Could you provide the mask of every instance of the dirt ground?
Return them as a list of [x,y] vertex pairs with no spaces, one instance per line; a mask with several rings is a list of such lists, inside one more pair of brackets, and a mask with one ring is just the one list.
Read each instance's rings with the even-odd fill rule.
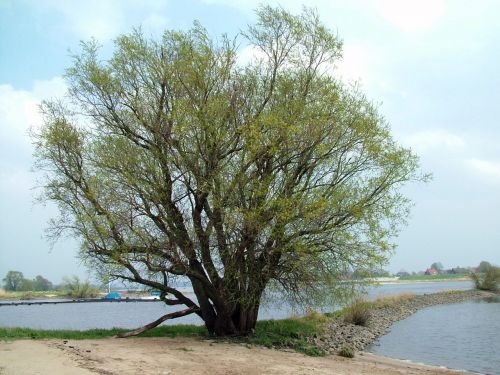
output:
[[385,358],[365,353],[359,353],[353,360],[335,356],[319,357],[309,357],[299,353],[203,340],[184,338],[140,338],[118,339],[111,338],[98,340],[73,340],[69,341],[57,340],[38,341],[32,340],[0,341],[0,375],[87,375],[92,374],[115,375],[171,375],[208,374],[221,375],[300,374],[368,374],[372,375],[411,374],[458,374],[454,371]]

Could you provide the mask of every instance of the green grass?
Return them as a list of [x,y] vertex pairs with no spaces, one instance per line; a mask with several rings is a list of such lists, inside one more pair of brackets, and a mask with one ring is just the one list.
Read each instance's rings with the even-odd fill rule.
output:
[[[4,328],[0,327],[0,339],[69,339],[73,340],[88,339],[97,339],[111,337],[115,336],[120,333],[127,332],[127,329],[94,329],[82,331],[72,330],[39,330],[24,328]],[[163,326],[152,329],[138,336],[139,337],[166,337],[189,336],[206,336],[207,332],[205,326],[185,325],[176,325],[174,326]]]
[[[258,321],[254,334],[247,337],[230,338],[231,341],[274,348],[291,348],[312,356],[320,356],[326,354],[323,350],[309,343],[308,339],[323,332],[325,322],[329,319],[319,314],[314,313],[300,318],[292,318],[280,320],[272,320]],[[58,339],[75,340],[108,338],[129,330],[123,329],[93,329],[84,331],[68,330],[39,330],[23,328],[0,328],[0,339]],[[186,325],[174,325],[157,327],[137,336],[141,337],[209,337],[208,332],[204,326]]]
[[416,281],[437,280],[449,280],[458,279],[469,278],[470,276],[466,274],[440,274],[438,275],[415,275],[403,276],[399,278],[399,280],[406,281]]
[[325,323],[329,320],[324,316],[316,313],[312,313],[304,317],[284,319],[280,320],[272,320],[258,321],[256,327],[254,334],[243,339],[247,344],[264,346],[270,348],[291,348],[311,356],[321,356],[326,354],[324,350],[308,342],[308,339],[318,335],[324,332]]

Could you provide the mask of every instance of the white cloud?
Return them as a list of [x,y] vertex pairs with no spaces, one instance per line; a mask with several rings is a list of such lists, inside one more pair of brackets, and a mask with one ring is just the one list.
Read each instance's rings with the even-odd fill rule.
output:
[[50,80],[39,80],[34,82],[33,87],[31,91],[21,90],[17,90],[10,85],[0,85],[0,122],[2,129],[2,142],[11,146],[18,145],[22,147],[29,144],[28,130],[32,127],[38,127],[41,123],[41,117],[38,106],[43,99],[50,99],[63,96],[66,89],[66,85],[61,77],[56,77]]
[[370,51],[367,47],[359,45],[345,45],[343,48],[343,58],[336,63],[336,73],[340,75],[345,81],[359,81],[364,84],[369,84],[371,75],[369,71],[369,67],[373,62],[374,58],[373,51]]
[[237,63],[242,66],[243,66],[256,60],[262,59],[266,59],[266,57],[265,53],[255,46],[247,45],[240,50],[238,51],[237,58]]
[[410,32],[418,32],[430,29],[436,25],[438,21],[442,18],[445,12],[445,4],[444,0],[379,0],[375,3],[376,8],[381,15],[392,24],[403,31]]
[[487,177],[495,179],[500,181],[500,161],[492,161],[473,158],[465,161],[466,166],[483,175]]
[[39,127],[42,123],[42,118],[39,109],[40,102],[44,99],[50,99],[63,96],[66,90],[66,85],[61,77],[56,77],[50,80],[35,81],[31,90],[18,90],[10,85],[0,85],[0,124],[1,128],[0,149],[0,192],[3,197],[7,196],[11,198],[19,196],[31,196],[30,189],[35,185],[35,177],[30,171],[32,150],[29,135],[29,129]]
[[430,151],[444,151],[455,152],[463,150],[465,147],[466,143],[463,138],[458,135],[452,133],[444,130],[429,130],[418,132],[408,135],[402,137],[402,142],[416,151],[422,153]]

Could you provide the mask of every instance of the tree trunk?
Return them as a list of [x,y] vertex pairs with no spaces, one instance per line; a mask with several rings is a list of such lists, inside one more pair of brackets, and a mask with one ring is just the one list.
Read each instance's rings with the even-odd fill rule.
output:
[[230,297],[224,292],[224,287],[207,290],[205,285],[194,279],[191,279],[194,292],[197,298],[201,313],[199,314],[202,318],[209,333],[218,336],[245,336],[251,334],[254,330],[256,325],[261,298],[265,285],[254,282],[255,287],[250,290],[244,290]]
[[258,314],[259,306],[259,302],[258,302],[247,305],[239,307],[239,313],[234,317],[238,332],[242,335],[247,335],[251,333],[255,330]]

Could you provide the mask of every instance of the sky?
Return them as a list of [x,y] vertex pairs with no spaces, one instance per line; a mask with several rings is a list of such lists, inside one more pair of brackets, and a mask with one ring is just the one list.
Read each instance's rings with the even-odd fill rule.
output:
[[[402,191],[414,202],[412,213],[396,242],[397,248],[387,268],[392,272],[424,270],[437,260],[447,267],[477,265],[482,259],[500,265],[500,68],[500,1],[484,0],[477,2],[454,0],[352,0],[348,1],[308,0],[307,5],[317,8],[322,21],[344,41],[344,58],[337,65],[337,74],[347,82],[358,82],[369,98],[379,105],[380,111],[391,125],[394,137],[402,144],[413,149],[420,156],[422,171],[434,174],[432,182],[407,185]],[[215,36],[225,33],[234,35],[254,21],[257,2],[246,0],[97,0],[77,1],[55,0],[0,0],[0,279],[10,270],[22,271],[28,279],[40,274],[55,282],[74,274],[86,279],[90,274],[77,258],[78,239],[65,238],[53,245],[43,236],[48,220],[58,214],[53,205],[36,203],[38,173],[34,171],[29,130],[41,125],[38,105],[41,100],[61,97],[65,92],[64,71],[71,63],[71,51],[79,51],[79,41],[94,37],[102,44],[104,56],[111,53],[114,38],[139,26],[150,36],[158,36],[166,29],[187,29],[197,19]],[[281,6],[295,13],[300,12],[304,1],[265,1],[261,3]]]

